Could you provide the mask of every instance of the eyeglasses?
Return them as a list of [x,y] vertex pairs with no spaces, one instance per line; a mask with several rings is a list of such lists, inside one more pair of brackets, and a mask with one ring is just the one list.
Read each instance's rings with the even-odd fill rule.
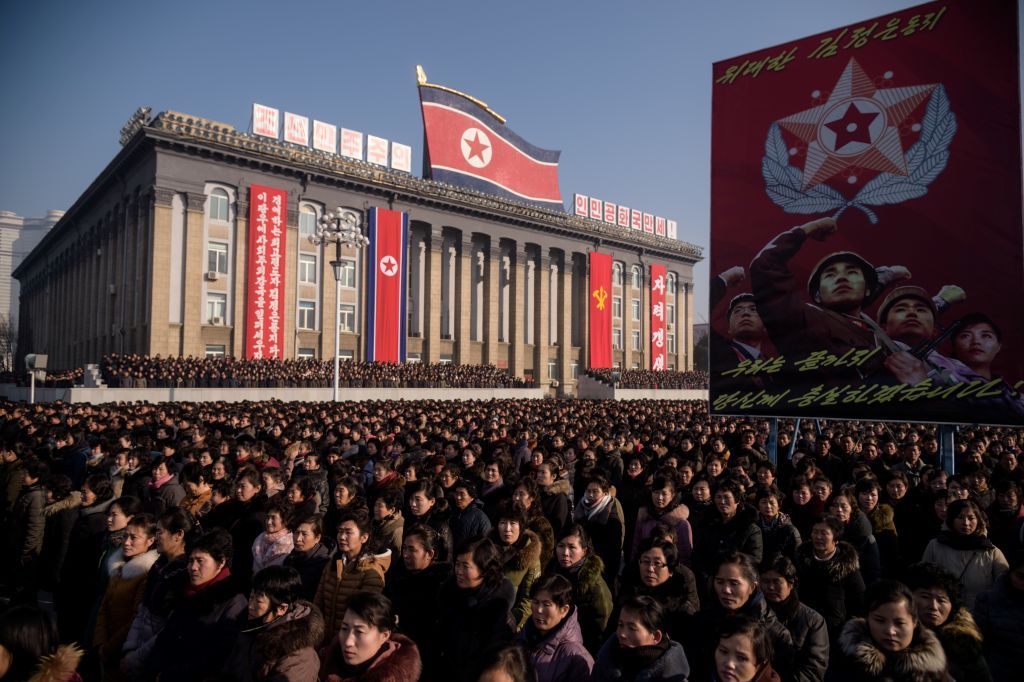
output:
[[660,570],[667,567],[666,563],[656,560],[640,559],[640,566],[647,568],[653,568],[656,570]]

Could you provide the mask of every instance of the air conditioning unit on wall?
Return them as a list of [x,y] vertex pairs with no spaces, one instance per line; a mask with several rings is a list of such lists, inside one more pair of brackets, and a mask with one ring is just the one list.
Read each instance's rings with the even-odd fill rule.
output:
[[223,326],[224,322],[224,318],[217,316],[210,318],[210,324],[216,326]]
[[218,281],[220,272],[219,274],[217,271],[207,271],[205,277],[206,281]]

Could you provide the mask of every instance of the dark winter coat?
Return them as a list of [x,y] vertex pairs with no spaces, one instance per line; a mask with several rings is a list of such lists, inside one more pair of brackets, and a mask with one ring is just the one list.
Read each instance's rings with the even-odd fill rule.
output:
[[[590,682],[609,682],[621,680],[625,682],[686,682],[690,676],[690,665],[683,647],[676,641],[666,641],[664,646],[641,647],[642,651],[620,648],[616,637],[612,637],[606,641],[599,651]],[[643,667],[636,666],[636,660],[655,659]],[[659,650],[663,651],[657,656]]]
[[23,487],[17,499],[7,531],[7,549],[6,560],[10,562],[19,581],[25,581],[32,577],[32,572],[42,551],[45,531],[45,520],[44,511],[46,504],[46,492],[39,482],[30,486]]
[[284,560],[283,565],[294,568],[299,574],[302,584],[301,595],[303,599],[312,600],[315,594],[325,567],[330,559],[330,552],[324,544],[318,543],[311,549],[304,552],[294,548]]
[[555,540],[553,528],[545,516],[541,512],[528,518],[527,525],[527,529],[533,532],[540,539],[541,545],[541,563],[542,567],[547,566],[553,558],[554,554]]
[[866,514],[859,510],[853,510],[850,521],[846,525],[842,539],[854,547],[857,552],[860,565],[860,572],[866,585],[872,585],[881,578],[881,562],[880,551],[873,533],[872,524]]
[[246,591],[251,583],[253,563],[253,545],[257,537],[265,531],[265,524],[266,514],[264,509],[267,498],[260,493],[247,502],[241,503],[240,514],[231,526],[229,530],[232,536],[234,556],[232,565],[236,578],[241,584]]
[[615,497],[611,497],[611,501],[602,509],[591,516],[584,504],[577,505],[573,513],[574,520],[582,525],[590,536],[594,546],[594,551],[605,564],[605,576],[607,584],[612,585],[621,565],[624,543],[624,514],[621,504]]
[[667,634],[674,640],[681,641],[692,618],[700,609],[700,605],[695,576],[692,571],[680,564],[665,582],[660,585],[651,587],[639,581],[623,589],[615,610],[608,623],[606,634],[610,636],[614,634],[622,602],[633,596],[651,596],[665,608]]
[[146,581],[141,604],[130,627],[123,649],[125,661],[129,669],[130,677],[141,675],[141,671],[156,642],[157,637],[180,600],[188,580],[187,565],[187,554],[169,561],[162,555],[150,568]]
[[39,563],[39,579],[41,588],[53,592],[59,583],[63,565],[68,549],[72,530],[78,515],[78,509],[81,504],[81,493],[73,490],[67,498],[48,505],[44,509],[45,524],[42,550]]
[[422,670],[419,650],[414,642],[401,634],[393,633],[366,669],[353,670],[346,665],[337,638],[334,638],[324,654],[324,658],[320,671],[320,678],[326,682],[417,682],[420,678]]
[[517,641],[530,653],[531,660],[537,673],[537,682],[585,682],[589,679],[594,663],[593,658],[584,646],[575,606],[570,611],[558,626],[543,635],[537,631],[531,620],[527,622]]
[[830,643],[824,618],[816,611],[799,601],[795,591],[787,601],[770,604],[770,608],[792,636],[794,654],[793,663],[790,673],[793,682],[821,682],[824,678],[829,663],[830,651]]
[[384,592],[392,601],[399,619],[401,631],[416,643],[421,653],[425,679],[431,679],[436,668],[439,634],[437,626],[439,615],[442,609],[441,598],[441,586],[451,577],[452,569],[451,564],[435,562],[419,572],[409,572],[402,562],[396,562],[388,574]]
[[452,562],[453,539],[447,513],[433,510],[424,515],[417,517],[410,514],[406,516],[406,527],[410,528],[414,525],[419,524],[426,525],[435,531],[438,536],[438,543],[434,560],[443,563],[448,563]]
[[894,511],[888,503],[878,503],[868,516],[872,526],[872,533],[875,538],[879,550],[881,575],[888,579],[896,578],[900,574],[903,564],[901,556],[899,540],[894,520]]
[[324,625],[322,615],[309,601],[301,600],[291,605],[287,613],[269,624],[252,624],[242,630],[224,668],[223,680],[237,682],[314,682],[319,674],[320,662],[316,650],[323,638]]
[[567,479],[562,478],[557,480],[541,492],[540,502],[545,516],[549,521],[557,536],[568,527],[572,519],[572,505],[570,497],[571,485]]
[[0,510],[0,521],[4,520],[13,510],[23,484],[24,476],[24,460],[16,459],[12,462],[0,464],[0,502],[2,506]]
[[547,568],[547,573],[558,573],[568,579],[573,587],[573,602],[578,610],[578,617],[585,644],[590,651],[597,650],[603,640],[603,636],[613,610],[613,600],[609,589],[603,578],[603,563],[599,557],[594,554],[588,554],[576,568],[565,569],[555,561]]
[[1021,664],[1024,659],[1024,592],[1015,590],[1010,583],[1009,576],[1005,575],[996,581],[992,589],[977,596],[973,612],[974,618],[983,637],[985,654],[992,677],[997,682],[1019,679]]
[[326,645],[338,632],[349,601],[356,593],[365,591],[379,593],[383,591],[384,578],[392,559],[390,551],[377,555],[367,553],[346,563],[336,551],[326,565],[312,602],[320,609],[325,621],[325,640],[322,644]]
[[540,576],[541,570],[540,556],[542,547],[539,538],[527,529],[515,544],[507,547],[502,545],[493,530],[491,537],[502,556],[503,573],[517,591],[512,610],[512,618],[516,632],[523,627],[531,613],[530,590],[535,580]]
[[679,562],[690,566],[693,551],[694,533],[688,520],[689,510],[685,504],[679,503],[673,503],[666,509],[661,511],[653,509],[651,505],[645,506],[639,510],[637,517],[630,550],[630,564],[639,558],[638,552],[640,544],[646,539],[651,536],[659,523],[663,523],[672,527],[676,533]]
[[166,511],[180,506],[187,493],[179,481],[177,475],[172,475],[170,479],[158,488],[148,488],[147,511],[158,517]]
[[946,656],[950,675],[956,680],[969,680],[973,682],[991,682],[992,677],[984,657],[983,637],[971,614],[964,607],[958,607],[946,622],[935,630]]
[[[722,607],[717,598],[713,598],[713,602],[705,606],[693,619],[685,644],[688,651],[702,653],[691,660],[694,672],[693,679],[698,680],[709,679],[713,669],[713,653],[718,641],[718,629],[725,618],[731,613]],[[785,677],[793,667],[793,640],[789,631],[778,619],[773,611],[769,608],[762,592],[758,588],[743,606],[736,611],[739,615],[746,616],[758,622],[766,629],[773,644],[772,668]]]
[[160,682],[191,682],[210,678],[219,673],[236,639],[247,613],[247,601],[238,582],[230,576],[181,601],[158,636],[146,666],[149,675],[159,674]]
[[60,581],[56,593],[60,634],[63,639],[82,641],[90,611],[102,593],[99,580],[100,560],[103,550],[101,540],[106,528],[106,517],[113,500],[109,500],[78,508],[78,515],[71,532]]
[[757,518],[757,523],[762,532],[763,544],[763,555],[760,566],[763,571],[781,556],[784,556],[795,561],[796,551],[801,542],[800,532],[792,522],[787,514],[781,513],[768,524],[759,514]]
[[741,506],[731,520],[725,522],[716,507],[710,510],[706,518],[704,527],[697,536],[692,565],[699,577],[706,578],[712,575],[718,555],[730,551],[738,551],[748,554],[757,566],[763,558],[763,539],[760,528],[756,522],[757,511],[748,506]]
[[444,671],[445,679],[460,682],[472,682],[476,680],[487,657],[510,641],[514,635],[510,616],[515,593],[511,583],[505,578],[495,587],[483,586],[476,589],[460,589],[452,577],[441,588],[441,610],[438,628],[438,669]]
[[870,681],[875,682],[948,682],[950,678],[946,671],[946,656],[936,636],[920,624],[916,627],[913,640],[908,648],[900,652],[890,653],[883,650],[872,640],[867,622],[859,617],[847,622],[838,640],[837,658],[829,675],[838,682]]
[[865,583],[859,572],[859,560],[855,549],[846,542],[840,541],[833,556],[827,560],[820,560],[815,557],[811,541],[806,541],[798,548],[796,565],[798,573],[801,601],[824,617],[831,639],[835,640],[850,617],[861,614]]
[[452,548],[453,554],[467,539],[486,536],[491,531],[491,522],[483,510],[483,503],[475,498],[465,509],[460,510],[452,504],[449,520],[452,536]]

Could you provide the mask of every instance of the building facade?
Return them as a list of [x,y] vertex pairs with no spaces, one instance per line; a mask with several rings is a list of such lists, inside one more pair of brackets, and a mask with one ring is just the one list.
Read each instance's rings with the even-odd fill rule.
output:
[[350,248],[343,249],[340,300],[335,295],[334,245],[316,246],[308,239],[323,212],[341,206],[364,214],[373,205],[409,213],[407,344],[409,361],[493,364],[573,394],[577,375],[587,366],[588,251],[613,253],[613,342],[618,366],[649,368],[650,264],[667,266],[666,319],[669,369],[693,368],[693,266],[702,256],[697,246],[499,198],[281,142],[253,137],[223,123],[167,111],[150,120],[140,120],[123,140],[125,146],[14,273],[22,283],[19,352],[48,353],[51,368],[69,368],[96,361],[109,352],[171,355],[244,354],[249,200],[251,184],[287,190],[286,263],[284,269],[284,357],[332,357],[336,316],[341,316],[341,358],[362,359],[365,300],[364,253]]

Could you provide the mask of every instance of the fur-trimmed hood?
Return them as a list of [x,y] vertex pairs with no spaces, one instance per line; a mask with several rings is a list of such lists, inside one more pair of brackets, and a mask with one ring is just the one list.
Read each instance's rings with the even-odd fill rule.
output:
[[516,543],[507,547],[500,544],[497,540],[497,528],[492,533],[492,537],[501,554],[504,570],[519,571],[525,570],[535,563],[540,564],[542,546],[539,538],[533,531],[524,530]]
[[844,541],[837,542],[837,549],[834,555],[828,560],[820,560],[815,557],[811,541],[807,540],[797,548],[796,557],[798,567],[802,566],[811,571],[816,571],[833,583],[840,583],[860,568],[858,555],[853,546]]
[[893,653],[885,652],[872,640],[867,621],[861,618],[848,621],[838,640],[839,648],[856,671],[875,679],[914,682],[935,682],[948,679],[946,656],[938,639],[933,633],[919,624],[909,647],[901,652]]
[[879,502],[868,516],[872,524],[873,532],[877,533],[885,531],[895,533],[897,532],[894,521],[894,510],[890,504]]
[[325,625],[323,617],[319,609],[309,601],[297,600],[289,609],[285,615],[257,634],[255,645],[256,650],[263,660],[267,662],[277,661],[304,648],[316,649],[323,640]]
[[544,490],[543,493],[549,495],[561,493],[571,497],[572,491],[570,481],[566,478],[559,478]]
[[963,607],[958,607],[944,625],[937,628],[935,632],[950,659],[969,659],[974,658],[982,654],[983,637],[977,625],[969,611]]
[[82,493],[76,490],[71,492],[68,496],[62,500],[49,504],[44,507],[44,516],[48,518],[58,513],[63,511],[80,507],[82,502]]
[[126,561],[122,550],[118,550],[110,565],[112,577],[120,571],[120,579],[129,581],[138,579],[147,575],[150,569],[159,557],[158,550],[152,549]]
[[41,658],[39,666],[29,682],[80,682],[81,678],[76,671],[84,652],[73,644],[60,645],[54,653]]

